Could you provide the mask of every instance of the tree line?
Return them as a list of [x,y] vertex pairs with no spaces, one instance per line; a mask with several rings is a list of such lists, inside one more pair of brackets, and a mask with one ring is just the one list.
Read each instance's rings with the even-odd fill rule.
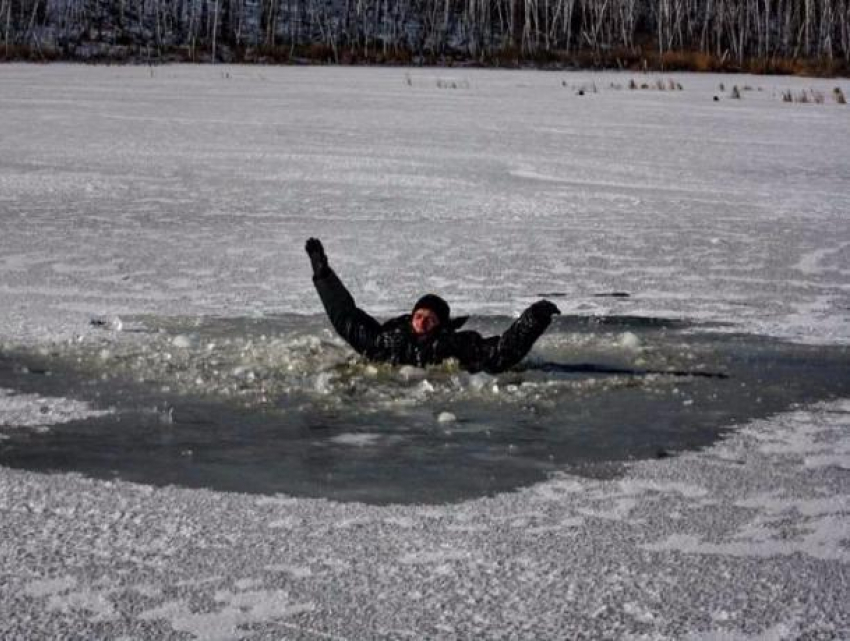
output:
[[461,60],[495,63],[511,61],[572,61],[633,66],[637,62],[696,68],[758,61],[823,60],[846,69],[850,60],[850,0],[0,0],[0,27],[3,57],[81,58],[139,56],[161,59],[171,55],[193,60],[279,60],[302,56],[336,62],[403,62]]

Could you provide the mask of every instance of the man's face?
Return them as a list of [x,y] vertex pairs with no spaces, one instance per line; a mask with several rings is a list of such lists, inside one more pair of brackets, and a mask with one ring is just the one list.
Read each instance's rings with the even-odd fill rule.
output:
[[435,312],[425,307],[415,310],[412,316],[411,323],[414,334],[419,335],[425,335],[430,333],[436,329],[440,323],[439,318]]

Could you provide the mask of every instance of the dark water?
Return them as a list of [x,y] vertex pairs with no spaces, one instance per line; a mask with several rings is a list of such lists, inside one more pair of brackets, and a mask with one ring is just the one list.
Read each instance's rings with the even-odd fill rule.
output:
[[[58,347],[49,355],[10,351],[0,352],[0,388],[88,400],[97,408],[115,408],[113,415],[57,425],[47,430],[0,427],[0,465],[43,471],[74,471],[100,478],[119,478],[144,483],[385,503],[444,502],[497,493],[533,483],[560,469],[595,476],[615,474],[624,461],[670,455],[710,444],[734,425],[816,401],[850,395],[850,354],[846,348],[796,345],[758,336],[726,333],[665,319],[560,317],[520,370],[495,377],[467,374],[449,366],[425,370],[370,365],[357,360],[324,329],[324,319],[292,316],[260,319],[135,319],[139,333],[123,333],[117,344]],[[508,325],[507,318],[477,318],[472,327],[493,334]]]

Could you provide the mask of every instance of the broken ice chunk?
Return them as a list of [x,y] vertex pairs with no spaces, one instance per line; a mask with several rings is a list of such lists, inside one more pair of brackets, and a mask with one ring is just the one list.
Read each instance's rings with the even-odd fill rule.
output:
[[90,320],[90,324],[95,327],[115,331],[121,331],[123,327],[123,323],[119,316],[115,315],[109,315],[105,316],[100,316],[94,317]]

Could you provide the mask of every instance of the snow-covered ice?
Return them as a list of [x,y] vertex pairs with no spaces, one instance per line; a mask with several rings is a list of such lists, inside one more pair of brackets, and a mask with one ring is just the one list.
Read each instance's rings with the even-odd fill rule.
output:
[[[4,576],[0,615],[3,636],[53,636],[56,631],[79,631],[100,638],[129,634],[144,638],[169,637],[182,630],[203,638],[272,637],[395,638],[400,636],[450,638],[506,635],[541,638],[754,638],[847,637],[847,471],[805,466],[806,455],[846,440],[849,426],[846,401],[820,406],[749,425],[719,447],[673,459],[635,464],[624,479],[605,481],[566,477],[497,497],[444,507],[394,506],[380,507],[312,500],[275,501],[243,495],[125,484],[3,470],[0,539]],[[775,453],[776,445],[797,443],[796,452]],[[799,443],[798,426],[808,426],[807,444]]]
[[[684,91],[627,90],[629,74],[580,74],[458,70],[451,73],[468,80],[468,89],[437,89],[441,70],[412,70],[412,87],[397,69],[161,67],[152,76],[148,68],[6,65],[1,75],[4,155],[0,184],[4,220],[0,261],[3,334],[48,339],[84,332],[92,316],[131,313],[243,315],[318,310],[302,245],[308,235],[322,236],[332,261],[367,309],[390,314],[406,310],[424,289],[444,293],[459,312],[515,313],[540,293],[549,293],[565,312],[609,311],[732,321],[745,328],[807,340],[848,341],[847,277],[848,251],[846,212],[850,210],[847,106],[782,103],[780,91],[814,86],[827,94],[838,81],[774,77],[678,75]],[[600,91],[578,97],[571,87],[592,81]],[[739,101],[726,97],[731,85],[751,87]],[[613,290],[632,294],[628,300],[594,297]]]
[[[0,72],[0,349],[81,346],[96,354],[150,339],[126,320],[137,314],[240,317],[320,312],[302,242],[317,235],[362,306],[381,315],[403,312],[426,290],[442,293],[459,313],[512,314],[545,293],[568,313],[673,317],[728,323],[720,328],[837,347],[850,344],[850,167],[846,160],[850,110],[839,104],[787,104],[779,93],[814,86],[826,95],[847,81],[776,77],[675,75],[683,91],[628,90],[629,74],[472,70],[221,67],[108,67],[4,65]],[[731,437],[699,452],[631,465],[618,479],[596,480],[563,475],[510,493],[446,506],[376,506],[311,499],[271,498],[0,469],[0,636],[130,638],[462,638],[494,636],[537,638],[845,638],[850,636],[848,529],[850,406],[839,399],[741,425]],[[0,423],[35,429],[105,410],[75,399],[0,390]],[[371,435],[360,433],[342,439],[352,452],[370,447]],[[638,359],[644,346],[625,334],[613,341]],[[176,337],[172,350],[200,350],[189,333]],[[121,318],[122,324],[98,325],[91,320]],[[742,88],[740,101],[728,97],[733,84]],[[428,381],[412,370],[409,386]],[[231,373],[247,382],[253,370]]]
[[106,415],[108,411],[93,408],[86,402],[60,397],[46,397],[41,395],[20,393],[10,390],[0,388],[0,426],[9,427],[44,427],[87,418],[91,418]]

